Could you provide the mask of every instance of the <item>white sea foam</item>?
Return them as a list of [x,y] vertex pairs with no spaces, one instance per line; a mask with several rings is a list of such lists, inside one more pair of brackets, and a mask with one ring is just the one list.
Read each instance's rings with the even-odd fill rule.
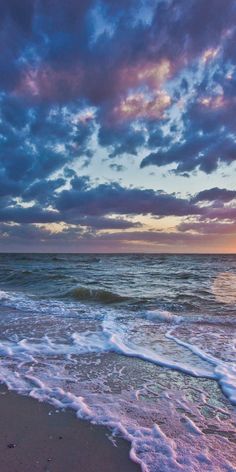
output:
[[176,370],[194,376],[198,377],[215,378],[214,374],[209,369],[199,368],[195,366],[188,365],[181,362],[177,362],[170,358],[165,357],[153,350],[145,348],[136,344],[129,342],[124,342],[122,338],[122,332],[109,317],[106,317],[103,322],[103,330],[109,341],[110,350],[111,349],[125,356],[138,358],[158,365],[164,367]]
[[232,404],[236,405],[236,364],[230,363],[220,363],[216,366],[215,371],[216,375],[220,385],[222,389],[225,394],[230,400]]
[[223,391],[233,405],[236,405],[236,363],[229,362],[225,362],[205,352],[201,349],[195,345],[183,341],[172,335],[171,330],[166,333],[166,337],[173,340],[178,344],[188,349],[200,358],[206,361],[214,367],[214,377],[219,383]]
[[0,290],[0,298],[1,302],[3,300],[8,300],[10,298],[8,293],[4,291]]
[[149,310],[145,312],[143,316],[147,319],[153,321],[157,321],[169,323],[175,323],[177,324],[183,321],[184,319],[182,316],[176,315],[168,311],[162,310]]
[[188,453],[184,450],[185,444],[182,445],[183,449],[179,449],[174,439],[162,431],[158,424],[154,424],[151,428],[139,426],[132,423],[128,417],[122,419],[116,409],[116,402],[115,397],[112,403],[108,402],[106,397],[98,396],[91,396],[87,398],[81,395],[76,395],[59,387],[50,387],[47,382],[43,382],[39,379],[32,375],[26,375],[24,379],[12,373],[0,368],[1,377],[4,379],[9,388],[12,388],[39,400],[49,402],[57,408],[71,408],[75,410],[78,418],[85,419],[97,424],[105,425],[112,428],[114,434],[116,433],[120,434],[131,443],[130,457],[134,461],[139,463],[143,472],[192,472],[214,472],[229,471],[234,472],[233,465],[226,461],[219,462],[218,458],[213,456],[209,458],[208,451],[204,452],[205,439],[202,433],[192,420],[187,419],[185,423],[186,431],[192,440],[189,444],[195,446],[189,446]]
[[48,336],[44,336],[39,342],[34,342],[24,339],[17,342],[6,340],[0,342],[0,354],[3,356],[15,357],[21,361],[30,360],[35,356],[40,356],[77,355],[90,353],[115,352],[122,355],[141,359],[160,366],[172,369],[191,375],[198,377],[215,378],[214,373],[207,369],[197,367],[178,362],[163,356],[152,350],[130,343],[126,343],[122,340],[122,336],[111,329],[111,324],[105,323],[104,333],[92,333],[88,332],[82,333],[73,333],[71,337],[71,342],[65,343],[53,342]]
[[[21,360],[31,359],[36,355],[76,355],[88,353],[97,353],[113,351],[125,356],[137,358],[168,368],[198,377],[205,377],[218,380],[223,390],[232,402],[235,403],[235,392],[236,388],[235,373],[235,366],[231,363],[224,363],[218,359],[203,351],[199,347],[181,340],[171,334],[171,330],[167,331],[166,337],[174,341],[179,345],[192,352],[194,355],[203,360],[208,364],[207,368],[200,368],[195,365],[191,365],[166,357],[155,351],[131,342],[124,341],[122,330],[119,325],[115,322],[111,316],[105,315],[103,322],[103,331],[99,332],[92,332],[87,331],[80,333],[76,332],[71,335],[71,342],[64,343],[55,342],[45,335],[39,342],[33,342],[26,339],[22,339],[17,342],[5,340],[0,343],[0,355],[21,358]],[[41,304],[25,297],[18,298],[16,293],[0,292],[0,297],[5,301],[13,303],[24,307],[30,307],[40,312],[42,311],[51,310],[57,314],[60,308],[57,304]],[[146,316],[148,320],[153,320],[157,319],[164,322],[178,324],[182,322],[183,318],[166,311],[155,310],[147,312]]]
[[[178,446],[177,441],[156,423],[146,426],[139,424],[135,415],[129,415],[127,412],[136,406],[138,412],[142,411],[144,418],[149,413],[136,392],[110,396],[103,393],[86,390],[88,383],[79,384],[75,378],[75,383],[82,392],[77,393],[64,388],[63,382],[67,380],[74,381],[65,370],[71,357],[76,356],[114,352],[129,358],[135,358],[191,376],[218,381],[223,391],[232,403],[236,403],[236,370],[234,364],[223,362],[201,349],[197,345],[185,342],[173,334],[173,330],[182,322],[182,317],[166,311],[148,311],[144,317],[153,329],[153,321],[161,322],[167,339],[177,345],[184,355],[188,350],[192,355],[192,362],[185,362],[178,357],[174,349],[172,355],[163,355],[151,345],[145,348],[135,336],[126,337],[125,326],[117,318],[115,311],[104,309],[102,316],[93,308],[94,318],[104,318],[99,329],[70,332],[61,339],[46,334],[36,339],[31,337],[30,329],[27,337],[10,337],[0,340],[0,353],[2,360],[0,366],[0,378],[9,388],[62,408],[69,407],[74,409],[78,417],[107,426],[131,442],[131,458],[140,464],[143,472],[202,472],[234,472],[233,466],[226,460],[222,461],[212,453],[209,457],[209,451],[204,450],[205,438],[197,421],[186,415],[184,424],[181,426],[191,439],[186,450],[184,442],[180,442],[182,449]],[[72,305],[65,306],[59,302],[36,301],[29,298],[0,292],[0,298],[6,306],[14,306],[29,312],[52,314],[70,313]],[[173,403],[166,392],[166,415],[173,415]],[[180,398],[179,404],[182,409],[185,405]],[[202,367],[193,360],[202,360]],[[40,371],[40,361],[44,365]]]
[[185,314],[184,316],[164,310],[156,309],[151,310],[140,311],[139,316],[145,319],[155,322],[159,322],[175,324],[182,324],[180,323],[189,324],[202,324],[219,325],[223,325],[227,322],[227,324],[235,326],[236,324],[236,318],[227,318],[227,320],[224,317],[216,316],[215,315],[211,316],[195,314]]

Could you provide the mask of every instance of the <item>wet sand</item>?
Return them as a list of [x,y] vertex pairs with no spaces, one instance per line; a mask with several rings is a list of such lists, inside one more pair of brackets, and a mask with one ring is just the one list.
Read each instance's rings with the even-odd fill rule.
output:
[[110,432],[105,427],[95,426],[85,421],[78,420],[72,410],[60,411],[47,404],[8,391],[5,387],[0,386],[0,472],[32,472],[36,471],[49,472],[140,472],[140,467],[129,460],[129,453],[130,445],[122,439],[116,439],[116,446],[109,440]]

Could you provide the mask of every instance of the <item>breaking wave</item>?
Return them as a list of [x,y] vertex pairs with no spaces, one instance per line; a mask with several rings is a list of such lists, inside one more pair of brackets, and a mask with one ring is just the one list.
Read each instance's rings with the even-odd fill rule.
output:
[[123,301],[128,301],[128,297],[122,296],[118,294],[108,290],[88,288],[86,287],[76,287],[67,292],[65,296],[76,300],[87,301],[95,301],[108,304],[124,302]]

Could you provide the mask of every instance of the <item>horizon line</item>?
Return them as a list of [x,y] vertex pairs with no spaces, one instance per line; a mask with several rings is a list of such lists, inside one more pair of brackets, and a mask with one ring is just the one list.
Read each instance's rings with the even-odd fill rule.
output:
[[14,255],[19,254],[29,254],[27,255],[43,254],[47,255],[54,254],[77,255],[202,255],[206,256],[217,255],[236,255],[236,252],[180,252],[111,252],[113,251],[107,252],[70,252],[54,251],[50,252],[44,251],[7,251],[0,251],[0,255],[6,254],[10,254]]

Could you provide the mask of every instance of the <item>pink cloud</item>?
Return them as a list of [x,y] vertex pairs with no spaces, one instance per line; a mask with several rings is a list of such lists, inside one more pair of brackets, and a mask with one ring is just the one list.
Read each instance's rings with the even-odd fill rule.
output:
[[52,68],[48,65],[42,65],[38,68],[26,69],[22,74],[20,82],[14,92],[16,95],[20,95],[26,97],[43,100],[52,100],[57,99],[62,100],[72,98],[79,93],[81,86],[83,74],[81,68],[77,67],[71,70],[63,70],[61,69],[57,70]]
[[149,98],[145,94],[141,93],[135,93],[129,95],[120,102],[118,106],[114,108],[113,113],[117,120],[131,119],[148,118],[159,119],[164,116],[164,111],[169,107],[171,103],[171,99],[169,95],[164,91],[158,91],[153,97]]
[[171,63],[168,59],[164,59],[159,62],[141,61],[136,64],[132,65],[127,65],[121,68],[120,72],[118,74],[118,82],[122,88],[126,89],[139,87],[145,85],[151,89],[155,91],[168,79],[169,79],[173,71],[173,67]]

